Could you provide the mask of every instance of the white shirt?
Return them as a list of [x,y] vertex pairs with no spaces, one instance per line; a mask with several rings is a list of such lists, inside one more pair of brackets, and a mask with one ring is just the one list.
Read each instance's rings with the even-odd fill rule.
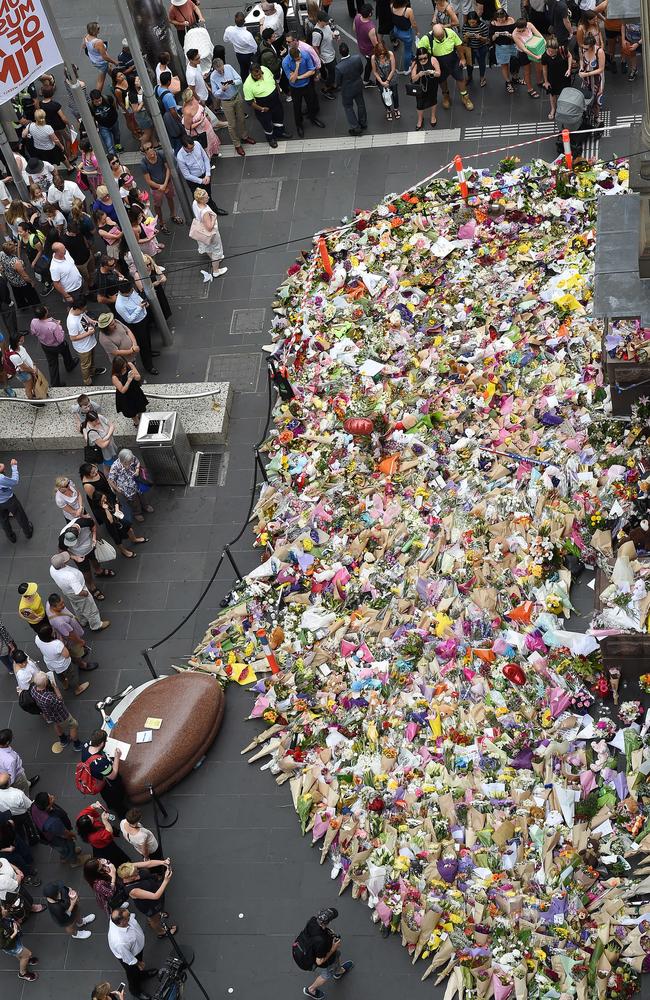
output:
[[60,569],[50,566],[50,575],[54,582],[63,593],[69,596],[75,596],[80,594],[85,588],[85,581],[82,572],[73,566],[67,565]]
[[263,30],[270,28],[279,36],[283,35],[284,31],[284,13],[281,5],[275,2],[273,5],[274,10],[267,13],[262,7],[262,18],[259,25],[260,37]]
[[71,311],[68,315],[66,322],[68,332],[71,338],[77,336],[85,330],[89,335],[80,340],[71,341],[73,349],[78,353],[85,353],[92,350],[97,344],[97,339],[94,326],[87,321],[89,319],[85,313],[78,315]]
[[63,190],[59,190],[54,184],[50,185],[47,195],[47,199],[49,203],[58,205],[62,212],[66,213],[70,211],[72,207],[73,199],[79,199],[83,205],[85,201],[83,193],[77,184],[73,181],[65,180]]
[[4,215],[6,208],[4,201],[11,201],[10,196],[5,183],[0,180],[0,215]]
[[70,253],[66,249],[65,256],[61,259],[53,255],[50,264],[50,274],[52,282],[60,281],[66,293],[70,294],[82,287],[83,281],[82,276],[77,267]]
[[200,66],[194,67],[189,64],[186,67],[186,79],[188,87],[194,87],[196,95],[199,101],[203,102],[207,101],[209,94],[208,89],[201,71]]
[[245,54],[257,53],[257,45],[253,36],[246,27],[240,27],[233,25],[226,28],[223,38],[224,42],[230,42],[236,53]]
[[137,965],[137,955],[144,949],[145,935],[137,921],[135,915],[131,913],[129,923],[126,927],[120,927],[111,920],[109,924],[108,939],[109,948],[117,959],[127,965]]
[[158,845],[158,841],[152,832],[144,827],[140,827],[137,833],[133,834],[127,830],[127,823],[124,818],[120,823],[120,829],[123,837],[140,855],[145,856],[145,847],[149,855],[156,851]]
[[32,802],[25,793],[14,787],[10,787],[5,789],[0,789],[0,810],[9,810],[13,816],[18,816],[22,815],[30,809]]
[[[336,59],[335,41],[331,26],[328,24],[321,27],[317,25],[314,30],[313,34],[318,33],[318,38],[320,41],[320,46],[318,50],[322,63],[330,63]],[[312,37],[312,45],[314,42],[313,35]]]
[[28,186],[31,182],[38,184],[43,191],[48,187],[51,182],[53,174],[53,166],[46,161],[42,161],[43,165],[43,169],[40,173],[28,174],[25,168],[22,172],[23,179]]
[[14,893],[18,891],[19,885],[16,875],[12,866],[8,860],[4,857],[0,859],[0,899],[4,900],[8,892]]
[[71,657],[62,655],[62,651],[65,647],[63,642],[57,639],[47,642],[36,635],[35,643],[40,650],[47,668],[56,674],[61,673],[68,669],[71,663]]
[[21,345],[18,349],[10,349],[10,359],[15,368],[19,370],[22,364],[25,364],[33,369],[35,367],[32,359],[25,347]]
[[40,669],[34,661],[28,658],[27,662],[23,666],[16,670],[14,672],[19,690],[28,690],[33,678]]

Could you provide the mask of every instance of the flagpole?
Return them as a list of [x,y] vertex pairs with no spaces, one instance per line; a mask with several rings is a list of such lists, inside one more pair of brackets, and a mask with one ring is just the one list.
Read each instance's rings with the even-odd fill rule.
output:
[[50,5],[50,0],[41,0],[42,6],[69,77],[70,85],[77,107],[92,146],[118,218],[125,239],[142,282],[143,289],[165,346],[170,346],[173,342],[173,336],[163,312],[144,261],[142,251],[138,242],[120,194],[119,187],[110,167],[105,149],[83,90],[83,85],[78,77],[74,64],[65,58],[64,42]]

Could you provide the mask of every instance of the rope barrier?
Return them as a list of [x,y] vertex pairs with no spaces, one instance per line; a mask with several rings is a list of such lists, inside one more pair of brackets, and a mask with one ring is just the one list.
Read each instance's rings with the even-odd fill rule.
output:
[[[47,397],[41,400],[33,400],[26,397],[14,397],[0,396],[0,402],[6,403],[35,405],[54,404],[70,401],[76,402],[80,394],[55,397]],[[200,398],[217,395],[217,390],[210,390],[182,395],[165,395],[151,391],[147,383],[147,396],[155,399],[168,400],[180,400]],[[83,389],[83,395],[90,397],[115,394],[115,389],[111,387],[87,391]]]

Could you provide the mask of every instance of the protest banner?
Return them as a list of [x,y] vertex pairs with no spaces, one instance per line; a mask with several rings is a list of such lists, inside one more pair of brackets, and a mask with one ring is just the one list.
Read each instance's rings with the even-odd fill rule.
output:
[[60,53],[40,0],[0,0],[0,104],[8,101],[32,81],[54,66],[64,61]]

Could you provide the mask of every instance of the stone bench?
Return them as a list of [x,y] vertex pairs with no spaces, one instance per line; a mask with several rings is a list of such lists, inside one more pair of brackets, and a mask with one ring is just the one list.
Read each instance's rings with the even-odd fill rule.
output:
[[[134,444],[135,432],[131,419],[115,413],[115,392],[113,387],[69,387],[49,388],[49,398],[74,397],[57,404],[50,402],[41,407],[15,402],[0,395],[0,451],[58,450],[75,449],[80,447],[81,438],[71,411],[77,396],[84,392],[92,398],[95,394],[104,414],[115,424],[115,441],[118,446],[128,446]],[[145,391],[149,400],[149,412],[175,410],[192,446],[223,445],[226,441],[232,398],[231,386],[227,381],[177,384],[146,384]],[[200,398],[186,399],[172,398],[207,392],[211,393]],[[24,390],[16,389],[16,396],[24,398]]]

